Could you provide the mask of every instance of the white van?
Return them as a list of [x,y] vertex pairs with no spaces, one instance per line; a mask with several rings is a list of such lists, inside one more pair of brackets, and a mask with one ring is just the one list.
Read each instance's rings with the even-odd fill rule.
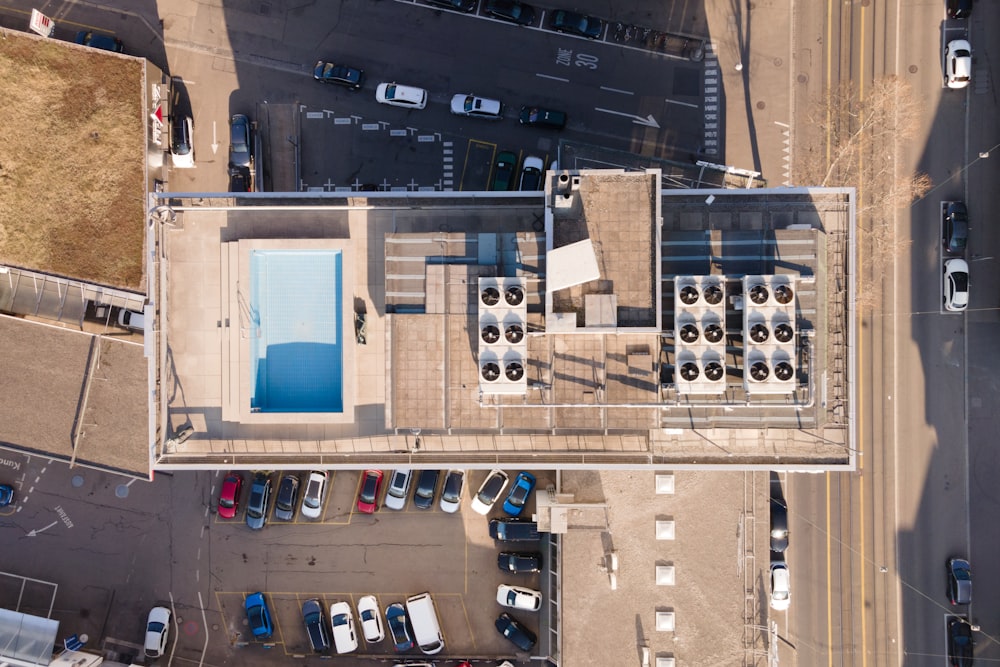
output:
[[145,330],[144,315],[142,312],[134,311],[125,309],[121,309],[119,313],[118,322],[120,326],[137,331],[141,332]]
[[436,611],[430,593],[424,593],[407,598],[406,603],[407,611],[416,642],[424,654],[436,654],[443,650],[445,644]]

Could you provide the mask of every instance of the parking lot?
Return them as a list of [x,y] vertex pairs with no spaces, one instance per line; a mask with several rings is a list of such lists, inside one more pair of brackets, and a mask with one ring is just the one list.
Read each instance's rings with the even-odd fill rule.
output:
[[[319,597],[327,611],[331,603],[347,599],[355,610],[358,597],[374,594],[383,613],[387,605],[425,591],[432,593],[447,646],[441,656],[481,657],[514,656],[514,648],[494,630],[494,620],[503,609],[495,602],[497,584],[504,583],[539,589],[539,574],[506,575],[497,568],[498,545],[489,537],[487,519],[472,511],[468,502],[486,476],[486,471],[468,471],[460,512],[448,515],[439,508],[440,478],[433,508],[421,511],[412,505],[412,485],[406,506],[400,512],[384,508],[385,483],[380,492],[378,512],[370,516],[356,511],[360,472],[331,472],[326,500],[320,519],[312,521],[297,514],[292,522],[275,521],[272,503],[266,528],[252,532],[243,522],[251,475],[246,473],[239,513],[231,520],[214,517],[211,529],[211,576],[217,582],[215,596],[231,644],[245,651],[258,651],[267,646],[282,650],[288,657],[312,654],[300,613],[303,600]],[[276,629],[268,643],[251,639],[243,606],[246,594],[259,590],[266,594]],[[395,654],[389,637],[377,644],[359,643],[358,656],[392,658]],[[537,612],[513,611],[513,615],[538,634]],[[518,551],[537,551],[537,543],[516,543],[503,548]],[[542,488],[551,482],[549,473],[539,473],[537,482]],[[503,515],[500,498],[489,517]],[[523,515],[530,517],[535,505],[532,496]],[[270,474],[275,488],[283,474]],[[221,474],[212,492],[216,500]],[[517,471],[508,471],[512,481]]]

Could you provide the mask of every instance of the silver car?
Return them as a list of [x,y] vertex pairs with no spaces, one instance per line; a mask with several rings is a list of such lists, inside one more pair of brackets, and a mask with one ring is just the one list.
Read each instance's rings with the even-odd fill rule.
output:
[[319,518],[322,512],[322,507],[325,493],[327,478],[327,473],[323,471],[312,471],[309,475],[302,501],[301,510],[301,514],[306,517],[314,519]]
[[396,469],[391,475],[384,500],[384,506],[391,509],[398,510],[403,509],[406,503],[406,499],[412,479],[412,469]]

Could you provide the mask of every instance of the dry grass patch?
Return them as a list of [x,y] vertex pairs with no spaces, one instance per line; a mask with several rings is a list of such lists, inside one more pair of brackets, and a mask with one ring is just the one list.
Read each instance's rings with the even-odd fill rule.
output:
[[100,51],[71,48],[59,42],[36,39],[12,32],[0,31],[0,262],[123,287],[140,288],[142,281],[144,201],[145,120],[142,102],[142,66],[140,61],[118,58]]

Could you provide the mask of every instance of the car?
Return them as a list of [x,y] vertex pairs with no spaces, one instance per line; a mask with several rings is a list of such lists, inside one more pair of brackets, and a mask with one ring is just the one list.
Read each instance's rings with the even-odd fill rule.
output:
[[92,31],[81,31],[76,34],[75,43],[94,48],[120,53],[124,53],[124,45],[122,41],[114,36]]
[[328,634],[323,606],[318,599],[313,598],[304,602],[302,608],[303,619],[307,632],[312,650],[317,653],[321,653],[330,649],[330,639]]
[[440,502],[440,508],[447,513],[454,513],[460,509],[462,496],[465,483],[465,470],[452,469],[447,472],[442,488]]
[[495,626],[498,632],[516,646],[523,651],[530,651],[534,646],[537,640],[536,634],[524,626],[509,614],[505,612],[499,615],[495,622]]
[[966,618],[957,616],[949,616],[947,621],[948,631],[948,652],[949,664],[953,667],[972,667],[974,644],[971,625]]
[[342,86],[354,91],[361,90],[364,80],[364,70],[351,67],[344,65],[340,65],[330,62],[318,61],[314,68],[314,79],[323,83],[333,84]]
[[957,312],[966,310],[969,300],[969,267],[965,260],[957,258],[944,261],[943,274],[943,296],[944,308],[948,311]]
[[334,646],[338,654],[345,654],[357,650],[358,646],[353,615],[350,605],[347,601],[335,602],[330,607],[330,615]]
[[250,495],[247,505],[246,522],[251,529],[258,530],[263,528],[266,524],[269,500],[271,493],[271,481],[267,473],[256,473],[251,486]]
[[771,591],[770,604],[771,608],[778,611],[788,610],[790,603],[790,578],[787,563],[783,561],[772,562],[770,569]]
[[230,121],[230,141],[229,164],[238,167],[249,167],[253,160],[253,149],[251,131],[251,126],[248,116],[241,114],[234,114]]
[[367,642],[372,643],[381,642],[385,636],[378,605],[376,598],[372,595],[368,595],[360,598],[357,603],[357,608],[364,637]]
[[300,482],[298,476],[293,474],[288,474],[283,477],[278,490],[275,501],[275,517],[280,520],[289,521],[294,518],[295,510]]
[[519,190],[524,191],[535,191],[539,190],[542,180],[542,174],[544,167],[544,163],[540,158],[532,156],[527,156],[524,160],[521,171]]
[[471,12],[475,10],[477,5],[477,0],[425,0],[430,4],[450,9],[466,12]]
[[452,97],[450,108],[452,114],[491,120],[501,120],[503,106],[500,100],[480,97],[472,94],[457,94]]
[[311,471],[308,478],[302,500],[300,511],[302,516],[313,519],[319,518],[322,512],[322,508],[324,499],[327,480],[327,473],[323,471]]
[[492,469],[484,480],[475,495],[473,496],[471,506],[474,511],[482,515],[488,514],[490,510],[506,487],[509,481],[507,473],[499,469]]
[[259,592],[255,592],[247,596],[245,603],[245,607],[249,625],[254,639],[270,639],[273,633],[273,625],[270,611],[263,593]]
[[486,13],[494,17],[520,25],[530,25],[534,23],[536,14],[534,7],[516,0],[488,0],[485,9]]
[[518,163],[518,159],[515,153],[508,151],[503,151],[498,154],[495,162],[493,178],[491,186],[491,191],[509,191],[514,182],[514,178]]
[[377,504],[383,473],[381,470],[365,470],[359,490],[357,501],[357,510],[363,513],[373,514],[377,509]]
[[595,39],[601,36],[605,25],[602,20],[598,18],[564,10],[558,10],[553,13],[550,25],[551,29],[561,32],[591,39]]
[[414,506],[420,509],[429,509],[433,504],[434,497],[438,478],[440,474],[440,470],[428,470],[420,471],[415,489],[413,498]]
[[218,513],[219,517],[229,519],[234,518],[238,510],[239,500],[243,482],[243,477],[239,474],[234,472],[228,474],[223,480],[218,503]]
[[783,502],[776,498],[771,498],[770,503],[770,550],[773,552],[782,553],[788,548],[788,537],[787,508]]
[[532,589],[504,584],[500,584],[497,588],[497,595],[496,597],[498,604],[506,607],[530,611],[538,611],[541,605],[542,599],[542,594],[538,591]]
[[946,209],[944,221],[943,238],[946,253],[961,254],[965,252],[967,245],[969,229],[967,208],[963,202],[950,202]]
[[520,516],[536,484],[536,477],[530,473],[522,471],[518,474],[512,487],[503,503],[503,508],[506,513],[512,516]]
[[412,630],[410,629],[404,605],[400,603],[394,603],[387,606],[385,613],[386,619],[396,652],[404,652],[413,648],[414,644],[412,637]]
[[193,119],[189,116],[171,116],[171,130],[170,151],[172,158],[172,163],[175,168],[193,168],[195,163],[193,144]]
[[160,658],[165,652],[169,634],[171,619],[171,609],[157,606],[150,610],[147,619],[144,648],[146,658]]
[[248,192],[252,191],[252,185],[251,172],[249,167],[240,167],[230,166],[228,170],[229,178],[229,193]]
[[968,18],[971,14],[973,6],[973,0],[947,0],[946,8],[948,17],[957,19]]
[[401,510],[405,506],[406,500],[413,474],[412,469],[397,469],[391,474],[384,501],[385,507],[396,510]]
[[123,327],[134,331],[141,332],[145,331],[145,318],[144,313],[123,308],[119,311],[118,324]]
[[967,605],[972,603],[972,576],[969,561],[961,558],[950,558],[947,564],[948,586],[948,600],[953,605]]
[[5,507],[11,505],[14,500],[14,490],[11,485],[3,484],[0,487],[0,507]]
[[427,94],[426,90],[420,88],[398,84],[394,83],[383,83],[379,84],[376,90],[376,101],[380,103],[407,108],[416,109],[425,109],[427,100]]
[[536,573],[541,572],[543,560],[541,552],[517,552],[503,551],[498,554],[497,564],[500,570],[511,573]]
[[542,127],[556,129],[563,129],[567,121],[567,116],[565,112],[537,106],[522,106],[519,115],[519,123],[523,125]]
[[971,69],[972,65],[971,46],[967,40],[961,39],[948,42],[944,51],[945,75],[945,84],[950,89],[961,89],[967,87],[971,79]]
[[537,523],[521,518],[504,518],[500,519],[492,519],[489,523],[489,533],[492,538],[498,541],[536,541],[540,538]]

